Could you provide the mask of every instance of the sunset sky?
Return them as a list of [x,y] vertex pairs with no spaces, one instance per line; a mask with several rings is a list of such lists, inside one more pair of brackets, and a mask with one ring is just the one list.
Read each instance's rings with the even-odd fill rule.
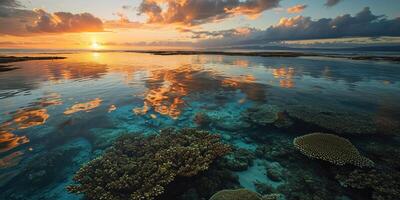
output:
[[0,48],[33,48],[76,49],[155,49],[172,48],[176,49],[230,47],[260,45],[273,46],[314,47],[346,47],[376,45],[400,45],[400,0],[243,0],[83,0],[70,0],[66,1],[50,0],[0,0]]

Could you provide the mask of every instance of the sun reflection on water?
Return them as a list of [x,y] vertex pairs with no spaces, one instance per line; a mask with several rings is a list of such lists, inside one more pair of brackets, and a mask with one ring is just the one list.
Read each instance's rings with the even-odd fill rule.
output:
[[5,131],[0,131],[0,153],[2,153],[8,151],[17,147],[21,145],[29,142],[29,139],[25,136],[18,136],[13,134],[13,133]]
[[294,68],[290,67],[289,68],[285,67],[279,67],[281,68],[273,69],[272,70],[272,74],[275,79],[279,79],[279,83],[280,87],[285,88],[291,88],[295,87],[295,83],[293,79],[295,72]]
[[95,108],[99,107],[101,105],[102,101],[100,98],[96,98],[96,99],[83,103],[78,103],[72,106],[64,111],[64,114],[67,115],[73,114],[77,112],[84,111],[88,112]]

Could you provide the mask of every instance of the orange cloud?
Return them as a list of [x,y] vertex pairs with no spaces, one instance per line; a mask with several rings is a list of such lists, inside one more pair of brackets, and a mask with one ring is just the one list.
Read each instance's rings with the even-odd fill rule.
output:
[[143,26],[143,24],[142,23],[133,21],[130,21],[126,15],[122,13],[118,13],[114,14],[116,15],[120,18],[117,20],[109,20],[104,22],[104,26],[105,28],[116,29],[121,29],[138,28]]
[[288,8],[287,11],[289,13],[301,13],[306,7],[307,9],[307,5],[295,5],[295,6]]
[[194,25],[203,24],[227,18],[236,15],[246,15],[252,17],[256,16],[266,10],[279,6],[280,0],[232,0],[228,1],[224,0],[182,0],[178,1],[172,0],[143,0],[139,8],[139,14],[145,14],[148,18],[148,23],[165,24],[171,24],[178,23],[176,24]]
[[6,35],[27,36],[35,34],[50,33],[92,32],[100,32],[104,31],[103,26],[103,22],[98,18],[89,13],[74,14],[67,12],[61,12],[49,13],[42,9],[28,10],[10,8],[5,11],[0,18],[0,34]]
[[33,32],[45,32],[49,33],[60,32],[99,32],[103,31],[103,25],[102,21],[98,18],[89,13],[75,14],[70,13],[66,12],[56,12],[52,14],[48,13],[41,9],[35,9],[34,12],[36,12],[38,17],[33,26],[27,26],[28,31]]
[[284,18],[286,17],[281,18],[279,22],[276,26],[277,27],[291,27],[298,23],[299,21],[303,20],[303,17],[301,16],[295,16],[297,17],[289,18]]

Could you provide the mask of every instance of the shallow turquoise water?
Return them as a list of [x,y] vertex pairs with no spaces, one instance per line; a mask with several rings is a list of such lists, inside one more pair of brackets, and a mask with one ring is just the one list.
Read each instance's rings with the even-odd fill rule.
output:
[[[347,187],[337,178],[338,174],[347,174],[356,168],[349,166],[336,166],[325,161],[310,159],[292,147],[292,139],[308,133],[321,132],[336,134],[351,141],[363,155],[375,162],[377,173],[399,172],[400,167],[398,146],[400,142],[400,65],[395,63],[360,61],[352,61],[344,59],[310,58],[275,58],[195,55],[191,56],[161,56],[142,54],[113,52],[115,53],[85,53],[65,54],[66,60],[32,61],[13,63],[18,69],[0,73],[0,197],[6,199],[79,199],[83,197],[67,193],[65,187],[73,182],[71,178],[81,165],[99,156],[120,135],[126,133],[136,133],[153,134],[170,127],[179,128],[189,127],[207,130],[222,135],[223,141],[254,154],[253,164],[242,170],[229,170],[238,178],[235,187],[243,187],[263,193],[256,185],[260,183],[288,199],[307,199],[311,198],[330,199],[367,199],[375,197],[370,185],[362,189]],[[251,115],[248,111],[255,112],[268,105],[274,106],[278,118],[286,123],[283,127],[275,122],[262,123],[258,120],[271,112]],[[277,168],[282,171],[280,180],[273,180],[266,174],[268,170]],[[376,128],[370,132],[357,128],[370,123]],[[205,113],[211,122],[203,123],[195,117]],[[334,120],[344,116],[349,118],[342,126],[340,120]],[[300,107],[304,111],[294,112],[292,107]],[[396,178],[393,190],[400,190]],[[319,116],[328,117],[333,121],[320,120]],[[233,187],[227,183],[225,188]]]

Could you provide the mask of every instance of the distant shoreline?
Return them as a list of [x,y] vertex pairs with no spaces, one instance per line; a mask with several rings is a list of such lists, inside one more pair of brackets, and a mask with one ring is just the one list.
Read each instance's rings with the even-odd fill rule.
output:
[[[282,51],[274,52],[270,51],[250,52],[238,52],[216,51],[203,51],[189,50],[191,51],[183,50],[121,50],[117,51],[113,50],[105,50],[101,51],[83,51],[86,52],[104,53],[111,52],[142,53],[165,56],[178,55],[212,55],[235,56],[242,56],[265,57],[285,57],[289,58],[300,57],[314,57],[337,58],[355,60],[378,61],[386,61],[400,63],[400,56],[390,56],[382,55],[376,56],[372,55],[352,54],[337,54],[305,52]],[[63,56],[20,56],[0,56],[0,64],[33,60],[44,60],[63,59],[68,58]],[[42,53],[37,54],[72,54],[71,52],[49,53]]]
[[378,56],[356,55],[350,55],[332,54],[314,53],[292,52],[234,52],[212,51],[125,51],[123,52],[140,53],[147,53],[155,55],[161,55],[165,56],[174,55],[213,55],[236,56],[246,56],[269,57],[316,57],[339,58],[344,58],[354,60],[362,60],[381,61],[385,61],[400,62],[400,56]]

